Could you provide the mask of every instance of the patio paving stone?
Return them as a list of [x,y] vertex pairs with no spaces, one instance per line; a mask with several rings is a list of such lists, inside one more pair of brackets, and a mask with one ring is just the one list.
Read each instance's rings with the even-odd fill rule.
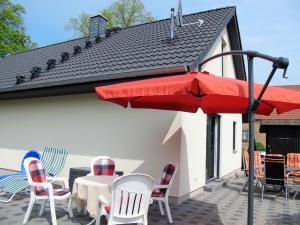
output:
[[[184,202],[180,205],[171,205],[171,211],[173,216],[174,224],[183,225],[241,225],[246,224],[247,214],[247,192],[240,193],[239,191],[243,184],[243,178],[236,178],[234,177],[229,179],[228,185],[218,192],[213,193],[209,192],[202,192],[197,196]],[[300,224],[300,195],[295,200],[291,199],[288,202],[283,195],[278,196],[278,193],[268,192],[263,202],[259,195],[255,193],[254,224],[259,225],[271,224],[279,225],[288,224],[286,225]],[[17,225],[21,224],[27,208],[29,200],[29,196],[24,194],[20,194],[17,199],[10,203],[0,203],[0,225]],[[85,215],[78,215],[76,210],[74,210],[74,219],[69,219],[66,210],[66,202],[56,202],[58,225],[83,225],[88,223],[92,220]],[[49,206],[42,217],[37,216],[41,205],[37,203],[33,209],[28,225],[50,225],[50,217]],[[165,225],[169,224],[166,217],[160,215],[157,205],[153,203],[149,210],[149,225]]]

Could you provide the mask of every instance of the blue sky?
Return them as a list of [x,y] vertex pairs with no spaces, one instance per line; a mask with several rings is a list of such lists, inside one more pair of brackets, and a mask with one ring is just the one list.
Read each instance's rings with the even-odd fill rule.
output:
[[[281,56],[288,57],[290,61],[288,73],[289,79],[283,79],[281,76],[281,71],[276,73],[271,83],[275,85],[300,84],[300,0],[288,0],[284,1],[280,0],[235,0],[182,0],[184,14],[206,10],[226,6],[236,5],[243,48],[245,50],[254,50],[275,56]],[[42,46],[67,40],[74,38],[74,33],[65,30],[64,28],[70,17],[75,17],[83,11],[87,12],[91,14],[95,14],[101,9],[111,4],[112,0],[12,0],[13,2],[22,4],[26,10],[26,14],[24,20],[26,26],[27,32],[38,45]],[[169,17],[171,7],[176,7],[178,0],[144,0],[145,7],[158,19],[161,19]],[[255,60],[255,81],[263,83],[271,69],[271,63],[259,60]]]

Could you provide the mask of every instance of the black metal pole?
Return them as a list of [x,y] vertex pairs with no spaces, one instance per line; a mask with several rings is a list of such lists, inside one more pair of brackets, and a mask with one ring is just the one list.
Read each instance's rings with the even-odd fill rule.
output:
[[[201,62],[198,67],[198,70],[201,71],[201,66],[215,59],[223,56],[232,55],[247,55],[248,59],[248,82],[249,100],[248,111],[249,133],[249,175],[248,186],[249,184],[248,193],[248,214],[247,225],[253,225],[253,217],[254,201],[253,197],[254,191],[254,147],[255,143],[254,139],[255,129],[255,111],[259,105],[262,97],[266,90],[271,80],[277,69],[284,69],[283,76],[285,78],[286,71],[289,64],[289,59],[282,57],[274,57],[257,52],[251,51],[236,50],[234,51],[224,52],[220,54],[217,54]],[[253,61],[254,57],[260,58],[269,61],[273,63],[273,68],[258,97],[254,102],[254,82],[253,65]]]
[[275,73],[277,69],[277,67],[273,66],[273,68],[268,77],[259,95],[255,101],[252,107],[252,110],[255,111],[256,111],[256,110],[259,105],[263,95],[265,92],[269,84]]
[[253,225],[253,218],[254,200],[253,198],[254,190],[254,141],[255,116],[255,111],[253,111],[254,99],[254,82],[253,65],[253,61],[254,57],[252,56],[248,56],[248,76],[249,82],[248,80],[249,100],[248,112],[249,126],[249,168],[248,199],[248,225]]

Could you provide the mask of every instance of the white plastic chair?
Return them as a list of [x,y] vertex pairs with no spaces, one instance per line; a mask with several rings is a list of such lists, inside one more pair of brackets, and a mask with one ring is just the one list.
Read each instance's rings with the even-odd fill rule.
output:
[[[71,194],[69,188],[68,180],[64,178],[60,178],[50,177],[51,183],[47,182],[48,177],[46,177],[42,162],[34,158],[27,158],[24,163],[25,170],[30,188],[30,200],[28,208],[23,221],[23,225],[27,223],[32,210],[33,206],[37,200],[45,200],[39,212],[39,216],[42,216],[46,204],[49,199],[50,205],[52,224],[57,225],[56,215],[55,208],[54,200],[69,200],[68,207],[68,212],[70,217],[73,217],[73,215],[70,203],[71,203]],[[62,189],[53,189],[52,182],[58,182],[63,185]],[[40,177],[39,181],[37,181],[37,177]],[[34,165],[34,170],[32,169]]]
[[[106,175],[113,175],[115,171],[115,164],[113,160],[110,157],[106,156],[100,156],[93,158],[91,161],[91,172],[87,175],[89,176]],[[103,163],[103,168],[99,168],[99,171],[97,172],[94,167],[97,163],[98,164],[100,163],[98,162]],[[109,166],[110,168],[107,167]],[[102,171],[104,172],[101,172]]]
[[[169,162],[164,168],[162,176],[159,182],[159,184],[154,184],[154,189],[152,195],[152,200],[157,201],[158,201],[158,203],[161,215],[164,215],[164,211],[162,206],[162,202],[164,203],[169,223],[173,223],[169,205],[169,200],[168,200],[170,189],[174,180],[176,174],[178,170],[178,165],[177,163],[173,163]],[[169,173],[172,172],[172,174]]]
[[112,189],[112,199],[111,204],[105,199],[101,196],[99,196],[99,206],[97,210],[96,225],[100,225],[100,220],[102,215],[106,216],[108,225],[125,224],[130,224],[134,223],[146,225],[148,224],[147,217],[148,212],[149,204],[152,203],[151,199],[151,195],[153,187],[154,181],[150,176],[142,174],[130,174],[116,179],[113,184]]

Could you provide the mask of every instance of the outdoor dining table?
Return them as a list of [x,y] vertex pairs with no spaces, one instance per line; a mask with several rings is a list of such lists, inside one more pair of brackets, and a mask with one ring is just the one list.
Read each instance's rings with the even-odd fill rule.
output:
[[80,177],[76,179],[75,180],[72,193],[73,197],[73,199],[79,210],[86,208],[87,212],[89,213],[91,217],[95,217],[97,212],[98,198],[99,195],[103,196],[103,197],[109,201],[111,199],[112,185],[115,179],[119,177],[119,176],[115,174],[112,176],[107,176],[103,175],[99,176],[88,176]]

